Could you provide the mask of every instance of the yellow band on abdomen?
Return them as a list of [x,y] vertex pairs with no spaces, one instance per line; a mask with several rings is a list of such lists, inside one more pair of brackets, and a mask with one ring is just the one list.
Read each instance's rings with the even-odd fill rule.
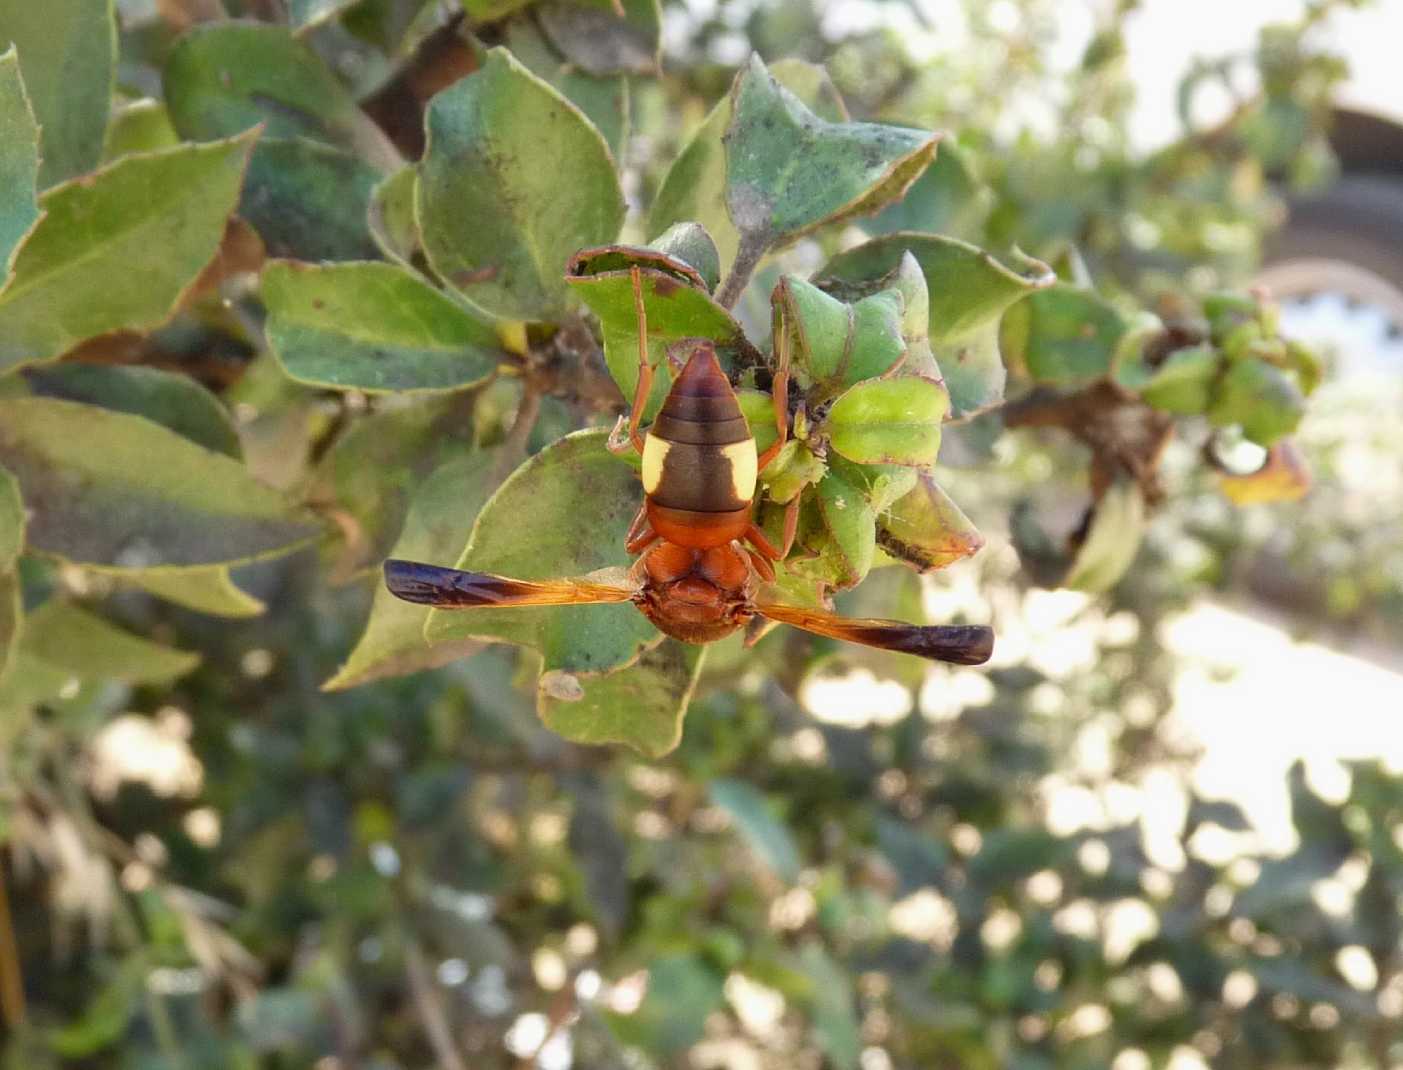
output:
[[664,462],[672,444],[649,433],[645,437],[645,442],[642,457],[642,479],[645,492],[650,495],[655,494],[661,484]]
[[754,497],[757,479],[757,455],[754,439],[722,444],[701,444],[669,441],[651,434],[646,435],[642,461],[642,478],[644,489],[648,496],[671,508],[707,512],[728,512],[748,505]]
[[755,440],[751,438],[721,447],[721,453],[729,464],[732,484],[737,500],[748,501],[753,500],[758,476],[758,460]]

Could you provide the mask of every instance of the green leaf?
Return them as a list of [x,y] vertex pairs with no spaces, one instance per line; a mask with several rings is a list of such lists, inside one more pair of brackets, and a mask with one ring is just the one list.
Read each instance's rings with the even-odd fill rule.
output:
[[1178,414],[1191,415],[1201,414],[1210,407],[1213,385],[1222,365],[1222,358],[1211,345],[1199,345],[1173,351],[1138,390],[1142,398],[1149,405],[1160,410]]
[[818,941],[809,940],[802,947],[798,956],[800,964],[813,983],[811,1004],[814,1030],[819,1044],[836,1070],[856,1070],[859,1064],[861,1037],[850,976],[828,955]]
[[40,189],[93,170],[101,158],[115,75],[117,52],[117,32],[111,0],[0,0],[0,47],[16,46],[25,87],[41,132]]
[[770,74],[757,55],[752,57],[748,67],[739,74],[733,90],[733,117],[726,133],[726,201],[730,218],[740,231],[742,243],[761,249],[788,242],[822,225],[877,211],[899,198],[933,159],[939,134],[906,128],[865,123],[831,123],[819,118]]
[[91,177],[59,186],[46,193],[40,203],[46,214],[19,252],[11,285],[0,295],[0,372],[17,365],[53,359],[85,339],[114,329],[150,329],[165,320],[218,248],[234,205],[253,138],[245,136],[208,145],[188,146],[118,161]]
[[861,464],[849,462],[835,453],[828,458],[833,470],[852,486],[861,492],[874,512],[880,515],[917,486],[918,470],[913,467],[889,464]]
[[336,146],[368,161],[379,173],[390,173],[403,162],[389,141],[359,107],[334,74],[312,50],[283,27],[264,23],[227,21],[199,25],[184,35],[173,48],[163,71],[164,88],[172,122],[184,139],[201,140],[228,137],[263,123],[267,138],[282,140],[305,138]]
[[41,214],[37,198],[39,163],[39,129],[26,95],[15,48],[11,48],[0,56],[0,291],[8,280],[13,259],[20,245],[37,224]]
[[263,602],[239,588],[232,580],[227,566],[206,569],[183,570],[178,572],[147,571],[130,574],[132,582],[149,593],[169,602],[209,615],[237,619],[261,615],[267,608]]
[[1032,295],[1010,308],[1004,319],[1000,342],[1008,365],[1018,365],[1036,383],[1066,386],[1083,385],[1107,376],[1113,369],[1119,343],[1132,324],[1113,304],[1087,290],[1062,283]]
[[4,468],[0,468],[0,574],[8,573],[13,569],[25,543],[26,512],[17,479]]
[[417,221],[414,215],[414,203],[417,171],[413,165],[407,165],[377,183],[370,193],[367,226],[372,239],[384,255],[408,267],[416,253],[420,251],[422,244]]
[[557,0],[537,6],[536,12],[546,36],[569,62],[591,75],[632,74],[657,73],[661,44],[661,16],[659,0],[621,0],[625,18],[619,18],[615,10],[617,0]]
[[941,887],[950,868],[951,860],[949,849],[935,834],[918,824],[879,813],[875,818],[876,834],[878,848],[895,870],[900,879],[899,894],[905,896],[924,887]]
[[357,157],[338,148],[303,139],[279,140],[265,137],[259,142],[250,161],[247,179],[239,205],[239,215],[255,227],[265,244],[269,256],[308,260],[371,260],[380,255],[369,227],[370,198],[380,176]]
[[[461,399],[447,394],[415,399],[413,404],[389,407],[356,421],[335,443],[317,467],[308,494],[313,503],[337,513],[349,546],[338,573],[346,574],[384,558],[398,534],[414,493],[426,476],[447,459],[472,446],[473,426]],[[472,516],[460,516],[459,539],[439,560],[449,560],[461,553]]]
[[778,432],[772,395],[763,391],[748,389],[740,389],[736,391],[737,400],[750,432],[755,439],[757,452],[762,453],[772,445],[778,436]]
[[712,804],[729,814],[738,832],[755,855],[783,881],[793,883],[798,879],[801,863],[800,855],[786,825],[774,816],[765,797],[751,785],[738,780],[721,778],[710,781],[708,792]]
[[922,466],[933,464],[939,451],[941,425],[949,406],[949,398],[941,383],[913,376],[869,380],[856,384],[835,401],[823,426],[834,450],[841,455],[860,464],[896,464]]
[[691,267],[699,276],[705,289],[709,292],[714,291],[720,280],[720,267],[719,254],[715,243],[705,227],[695,222],[675,223],[650,243],[662,253]]
[[861,582],[871,568],[875,549],[875,515],[864,494],[831,469],[822,478],[817,487],[814,503],[818,523],[811,532],[800,531],[799,542],[818,554],[815,560],[791,559],[787,564],[797,574],[840,588],[852,587]]
[[976,179],[967,153],[950,141],[943,141],[933,162],[911,186],[901,200],[890,205],[876,216],[859,224],[868,234],[876,236],[903,231],[934,233],[969,240],[978,239],[995,200],[991,190]]
[[860,287],[882,280],[900,267],[904,254],[910,251],[925,276],[929,298],[929,338],[951,396],[951,416],[964,416],[997,403],[1002,397],[1006,376],[998,345],[999,320],[1010,306],[1033,291],[1052,285],[1055,278],[1045,264],[1025,259],[1017,272],[971,244],[933,235],[898,233],[873,240],[837,256],[823,270],[818,283],[841,297],[843,284]]
[[1229,362],[1227,371],[1218,382],[1208,418],[1216,427],[1240,423],[1244,437],[1263,446],[1270,446],[1296,429],[1304,414],[1305,402],[1301,391],[1288,375],[1274,365],[1255,356]]
[[[653,386],[645,416],[655,415],[672,383],[672,368],[665,356],[668,345],[689,338],[713,339],[722,365],[731,368],[760,360],[737,321],[704,290],[680,281],[674,276],[653,268],[644,268],[640,272],[648,332],[648,360],[656,368]],[[638,327],[630,271],[609,271],[585,276],[570,275],[569,285],[599,319],[604,339],[606,363],[625,400],[631,402],[638,380]]]
[[877,543],[887,553],[915,567],[918,572],[934,571],[975,553],[984,545],[984,539],[968,518],[929,474],[920,473],[917,485],[878,518]]
[[625,206],[613,160],[600,133],[576,107],[501,48],[491,50],[482,68],[434,97],[426,114],[427,146],[420,168],[415,201],[426,253],[434,271],[489,314],[517,320],[557,320],[569,309],[570,297],[564,278],[567,259],[578,249],[612,241],[622,224]]
[[679,953],[660,956],[648,963],[648,982],[645,998],[635,1012],[629,1015],[608,1014],[610,1029],[623,1042],[647,1051],[670,1055],[683,1052],[703,1037],[707,1017],[724,1005],[724,976],[697,953]]
[[[415,492],[404,523],[389,556],[432,563],[452,560],[461,553],[466,531],[490,493],[491,458],[487,454],[474,452],[451,458],[435,469]],[[323,690],[341,690],[377,680],[437,667],[475,652],[479,645],[471,640],[451,640],[430,645],[424,635],[429,608],[395,598],[376,576],[371,611],[363,633],[341,669],[323,684]]]
[[27,368],[24,377],[34,395],[68,400],[144,417],[209,450],[240,460],[243,450],[232,417],[214,394],[187,376],[148,367],[101,365],[66,362],[43,367]]
[[146,987],[146,979],[152,965],[150,952],[144,948],[124,956],[108,973],[97,992],[88,1001],[82,1011],[71,1020],[46,1032],[46,1042],[56,1053],[73,1060],[97,1055],[101,1050],[118,1043],[141,1008]]
[[796,276],[783,276],[771,297],[780,321],[777,330],[789,332],[792,361],[800,382],[814,384],[822,397],[854,383],[886,374],[898,366],[907,355],[907,345],[903,335],[904,297],[893,288],[867,296],[850,305],[831,296]]
[[[730,92],[717,103],[668,170],[649,213],[649,233],[661,233],[678,223],[695,222],[703,226],[716,243],[722,275],[734,261],[739,245],[739,233],[726,208],[726,151],[722,142],[733,117],[733,96]],[[844,121],[848,115],[824,68],[795,59],[774,62],[769,73],[821,118],[835,122]]]
[[[458,567],[526,579],[578,576],[603,568],[627,566],[632,563],[622,544],[642,496],[633,468],[606,450],[607,431],[593,428],[567,436],[533,456],[505,481],[479,513]],[[429,643],[471,638],[511,642],[541,651],[546,671],[601,672],[630,663],[660,636],[636,608],[623,603],[588,606],[431,611],[425,634]]]
[[130,571],[155,568],[186,568],[248,561],[288,552],[312,539],[320,531],[310,518],[292,509],[279,493],[256,482],[239,462],[199,447],[173,432],[143,418],[58,399],[21,398],[0,401],[0,463],[17,477],[30,513],[28,540],[34,549],[103,569]]
[[588,277],[613,272],[629,272],[633,266],[659,271],[700,291],[709,291],[707,284],[698,270],[689,263],[657,248],[646,246],[635,246],[616,243],[599,247],[580,250],[567,262],[567,281],[576,277]]
[[1131,480],[1118,480],[1112,484],[1094,505],[1086,535],[1077,549],[1071,568],[1061,586],[1093,593],[1105,592],[1113,587],[1126,572],[1138,552],[1146,521],[1145,501],[1139,486]]
[[674,749],[681,740],[683,720],[702,667],[706,648],[668,638],[654,648],[644,651],[636,663],[598,675],[567,674],[557,671],[543,676],[538,687],[538,711],[547,728],[576,743],[597,744],[623,743],[650,758],[660,758]]
[[534,74],[543,79],[576,105],[599,130],[616,159],[620,158],[627,142],[632,101],[628,78],[623,75],[598,75],[586,72],[568,59],[562,60],[560,52],[548,41],[541,27],[531,20],[521,19],[507,23],[506,43],[510,53]]
[[193,670],[200,661],[199,654],[174,649],[130,633],[72,603],[52,599],[28,614],[20,643],[20,652],[70,676],[86,680],[113,679],[132,684],[168,682]]
[[[766,498],[773,502],[782,504],[789,502],[807,486],[817,484],[828,469],[825,461],[814,453],[807,444],[790,438],[760,476],[760,480],[766,489]],[[773,407],[771,401],[767,408],[771,415],[770,426],[773,427]]]
[[269,315],[266,328],[269,345],[289,376],[303,383],[340,389],[353,388],[369,391],[454,390],[481,382],[495,371],[501,354],[495,330],[466,312],[462,307],[403,267],[381,263],[353,263],[315,266],[288,261],[272,261],[263,272],[262,293]]
[[779,317],[778,330],[788,332],[791,349],[791,358],[798,374],[813,382],[834,378],[839,375],[848,356],[847,346],[852,334],[852,311],[849,305],[796,276],[782,276],[772,295],[772,302]]
[[102,162],[107,163],[128,155],[172,148],[181,141],[170,120],[165,104],[150,97],[130,101],[114,109],[105,137]]

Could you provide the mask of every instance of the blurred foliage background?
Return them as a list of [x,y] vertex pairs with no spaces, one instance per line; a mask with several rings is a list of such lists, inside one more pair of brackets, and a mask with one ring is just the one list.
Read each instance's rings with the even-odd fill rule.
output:
[[[1005,432],[998,412],[946,429],[940,480],[988,540],[983,552],[928,579],[886,567],[837,601],[850,614],[993,621],[1001,644],[989,670],[938,668],[782,631],[747,651],[731,640],[710,652],[677,749],[662,759],[566,742],[541,726],[530,690],[535,665],[513,647],[493,646],[415,674],[327,692],[363,630],[382,559],[446,440],[531,452],[597,417],[588,382],[570,383],[522,422],[520,384],[498,380],[423,427],[362,395],[290,382],[270,356],[252,292],[263,251],[240,261],[241,231],[221,247],[227,270],[159,332],[98,338],[86,359],[178,371],[220,395],[249,468],[265,484],[306,493],[340,537],[188,587],[142,585],[67,563],[22,561],[26,605],[63,594],[26,626],[53,674],[0,693],[0,836],[4,842],[0,958],[6,1067],[615,1068],[1362,1067],[1403,1065],[1403,774],[1374,760],[1352,765],[1342,789],[1322,794],[1297,764],[1289,774],[1292,844],[1269,852],[1236,803],[1200,796],[1187,776],[1197,756],[1172,710],[1179,666],[1164,627],[1201,595],[1271,597],[1292,630],[1397,646],[1401,614],[1397,403],[1326,382],[1297,438],[1316,480],[1305,501],[1234,508],[1188,435],[1164,455],[1167,495],[1124,578],[1103,595],[1037,590],[1013,546],[1020,501],[1085,499],[1088,451],[1053,431]],[[956,48],[931,45],[949,25],[905,33],[920,10],[897,2],[864,5],[876,18],[847,21],[819,2],[624,5],[666,73],[592,71],[585,5],[372,0],[117,0],[116,96],[103,158],[177,141],[169,57],[182,32],[228,15],[292,29],[358,113],[343,120],[367,157],[421,152],[424,102],[477,66],[481,45],[504,44],[572,81],[618,156],[635,221],[750,51],[824,64],[852,117],[952,131],[904,202],[851,225],[872,236],[914,227],[1030,254],[1174,321],[1212,291],[1249,284],[1292,190],[1319,189],[1335,175],[1325,124],[1342,61],[1312,46],[1309,28],[1345,5],[1319,0],[1300,24],[1263,27],[1257,51],[1185,71],[1183,138],[1149,156],[1132,152],[1125,124],[1136,81],[1121,40],[1135,2],[1099,5],[1096,33],[1073,63],[1058,62],[1054,0],[964,0]],[[347,161],[339,187],[296,179],[320,151],[294,138],[251,165],[266,178],[238,209],[269,253],[316,261],[376,255],[360,220],[376,176]],[[751,328],[768,324],[767,294],[780,270],[814,270],[853,234],[798,244],[766,267],[737,310]],[[1243,88],[1225,118],[1195,122],[1194,94],[1214,80]],[[112,626],[155,641],[111,668]],[[40,376],[28,388],[81,399],[81,382]]]

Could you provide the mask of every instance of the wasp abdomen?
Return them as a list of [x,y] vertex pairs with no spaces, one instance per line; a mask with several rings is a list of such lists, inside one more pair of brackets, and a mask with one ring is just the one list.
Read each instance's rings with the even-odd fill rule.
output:
[[732,514],[749,507],[754,497],[757,473],[757,454],[754,442],[733,391],[710,345],[698,345],[678,376],[646,438],[643,459],[643,484],[651,503],[669,510],[697,513]]

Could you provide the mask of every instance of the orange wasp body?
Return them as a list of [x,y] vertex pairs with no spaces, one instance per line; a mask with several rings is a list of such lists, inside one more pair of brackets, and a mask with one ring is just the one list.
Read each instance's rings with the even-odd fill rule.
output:
[[982,664],[992,652],[992,629],[980,626],[917,626],[894,621],[844,618],[825,612],[756,599],[764,584],[775,579],[773,564],[787,554],[797,522],[797,497],[787,513],[783,546],[776,548],[753,521],[757,476],[782,447],[788,435],[788,366],[782,351],[773,386],[778,438],[761,456],[711,342],[689,339],[690,352],[646,435],[640,428],[654,373],[648,361],[646,322],[638,268],[632,278],[639,324],[639,377],[622,449],[633,448],[641,455],[645,500],[626,537],[627,552],[640,555],[623,586],[582,579],[530,581],[396,560],[385,561],[385,578],[390,591],[404,600],[446,608],[567,605],[626,601],[634,603],[662,633],[690,643],[709,643],[732,633],[758,615],[821,635],[959,664]]

